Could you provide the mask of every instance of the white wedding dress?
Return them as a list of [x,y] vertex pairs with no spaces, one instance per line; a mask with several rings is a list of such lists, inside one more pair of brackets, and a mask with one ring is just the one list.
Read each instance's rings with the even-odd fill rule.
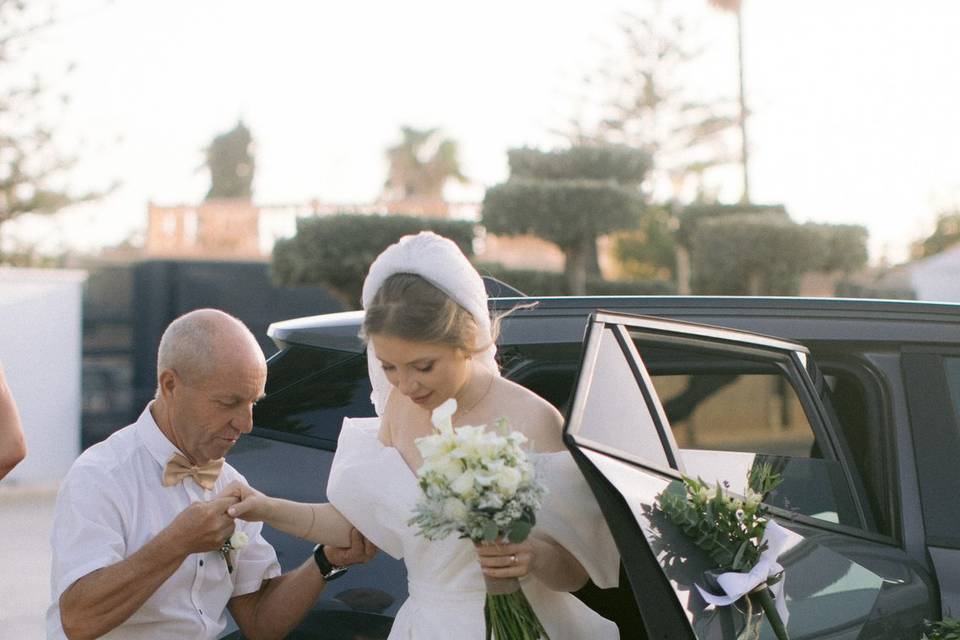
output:
[[[472,542],[451,536],[441,541],[430,541],[417,534],[417,528],[407,525],[421,492],[417,479],[397,450],[378,441],[379,418],[349,419],[345,419],[328,483],[328,500],[380,549],[394,557],[404,559],[409,579],[409,597],[398,611],[389,640],[483,640],[485,636],[484,608],[485,590],[483,578]],[[612,537],[586,484],[568,452],[533,454],[534,463],[549,492],[537,519],[537,528],[555,539],[580,560],[594,582],[602,588],[617,586],[619,559]],[[620,637],[616,625],[592,611],[573,595],[550,590],[532,576],[521,581],[523,590],[552,640],[615,640]]]

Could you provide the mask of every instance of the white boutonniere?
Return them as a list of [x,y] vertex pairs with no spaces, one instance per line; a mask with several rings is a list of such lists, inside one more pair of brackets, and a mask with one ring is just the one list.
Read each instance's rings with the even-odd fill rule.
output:
[[249,537],[244,531],[236,531],[220,546],[220,552],[226,563],[229,573],[233,573],[233,566],[231,559],[230,552],[234,551],[238,552],[246,546],[249,542]]

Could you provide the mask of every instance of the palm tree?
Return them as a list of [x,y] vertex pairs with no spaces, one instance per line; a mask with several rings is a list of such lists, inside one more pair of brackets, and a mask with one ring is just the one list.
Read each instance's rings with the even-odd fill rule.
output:
[[737,31],[738,59],[739,105],[739,126],[741,133],[741,158],[743,185],[743,191],[741,199],[742,203],[750,203],[749,190],[748,149],[747,122],[748,112],[745,97],[744,74],[744,52],[742,14],[742,0],[707,0],[711,5],[720,10],[735,14]]
[[464,182],[468,180],[461,172],[458,156],[458,146],[455,141],[444,137],[438,128],[418,129],[404,125],[401,129],[403,138],[400,143],[388,149],[386,153],[389,164],[389,174],[384,186],[386,200],[400,200],[413,198],[443,200],[443,189],[449,178]]

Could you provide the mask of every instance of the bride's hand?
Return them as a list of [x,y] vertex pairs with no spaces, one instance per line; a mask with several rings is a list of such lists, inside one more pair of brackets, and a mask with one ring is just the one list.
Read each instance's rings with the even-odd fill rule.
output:
[[235,518],[240,518],[247,521],[260,521],[267,520],[268,516],[271,498],[253,488],[248,485],[235,481],[225,488],[218,497],[227,496],[234,496],[240,501],[229,507],[227,511],[228,515]]
[[504,542],[482,543],[475,545],[482,571],[487,576],[493,578],[521,578],[534,571],[538,554],[535,538],[531,537],[521,543],[513,544]]

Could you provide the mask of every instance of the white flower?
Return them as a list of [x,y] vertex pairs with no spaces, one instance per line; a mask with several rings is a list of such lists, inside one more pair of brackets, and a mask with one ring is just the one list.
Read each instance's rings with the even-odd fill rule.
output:
[[461,475],[451,482],[450,488],[453,492],[461,497],[466,497],[473,493],[475,474],[469,470],[463,472]]
[[423,458],[426,460],[440,454],[445,448],[446,443],[444,439],[434,436],[426,436],[415,439],[415,443]]
[[442,513],[445,518],[458,522],[464,522],[468,514],[468,510],[466,506],[461,500],[454,498],[448,498],[444,501]]
[[497,485],[504,494],[511,497],[516,491],[522,477],[519,470],[513,467],[509,467],[505,466],[497,472]]
[[457,409],[457,403],[454,398],[450,398],[434,409],[431,416],[431,420],[434,426],[442,433],[446,433],[452,431],[452,417]]
[[431,461],[432,469],[441,475],[448,483],[452,483],[462,475],[464,470],[462,463],[458,459],[447,457]]
[[497,493],[485,493],[477,503],[477,507],[481,509],[499,509],[503,507],[503,500]]
[[249,535],[242,531],[235,531],[231,536],[229,540],[229,544],[232,549],[238,551],[248,545],[249,541]]

